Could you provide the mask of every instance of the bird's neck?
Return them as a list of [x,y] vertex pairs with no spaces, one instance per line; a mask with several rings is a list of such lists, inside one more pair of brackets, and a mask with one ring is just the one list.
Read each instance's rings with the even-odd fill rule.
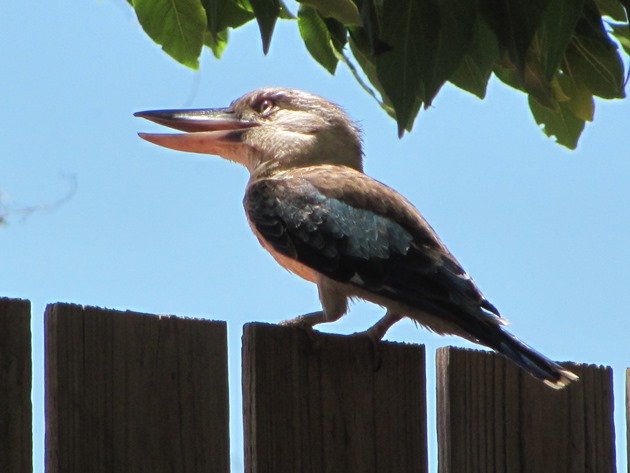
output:
[[307,147],[303,147],[298,150],[284,149],[276,149],[271,152],[266,153],[259,149],[251,148],[247,166],[252,178],[267,177],[284,171],[322,165],[342,166],[351,168],[363,172],[361,148],[351,149],[347,148],[325,149],[314,147],[310,151]]
[[361,161],[355,162],[356,161],[330,160],[292,160],[290,163],[285,160],[271,159],[266,160],[260,160],[250,171],[251,180],[275,176],[280,174],[298,169],[309,168],[320,166],[339,166],[347,168],[351,168],[359,172],[363,172]]

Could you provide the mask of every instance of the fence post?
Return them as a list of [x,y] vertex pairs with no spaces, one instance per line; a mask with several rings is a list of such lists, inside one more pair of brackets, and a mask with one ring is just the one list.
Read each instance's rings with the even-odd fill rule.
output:
[[313,341],[300,329],[261,324],[248,324],[244,326],[243,347],[243,383],[246,473],[312,473],[333,472],[356,473],[423,473],[427,472],[425,368],[424,346],[381,343],[377,352],[366,338],[315,333]]
[[612,378],[611,368],[566,363],[568,368],[580,376],[580,380],[561,390],[555,391],[526,374],[498,354],[449,347],[438,350],[437,360],[438,376],[438,432],[440,473],[518,472],[529,473],[547,472],[562,473],[615,473]]
[[0,473],[32,473],[32,426],[31,381],[32,372],[31,355],[30,302],[26,300],[0,298]]
[[45,316],[46,426],[46,473],[175,472],[197,472],[228,473],[229,467],[226,323],[115,311],[64,304],[48,305]]

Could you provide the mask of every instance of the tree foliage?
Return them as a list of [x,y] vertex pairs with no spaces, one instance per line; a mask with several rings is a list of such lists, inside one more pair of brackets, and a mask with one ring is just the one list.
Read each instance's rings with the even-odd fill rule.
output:
[[296,22],[310,55],[330,73],[334,74],[339,62],[346,64],[366,91],[376,98],[384,110],[396,120],[400,136],[410,130],[420,110],[429,107],[444,84],[448,82],[483,99],[491,74],[506,84],[527,94],[532,115],[548,136],[554,136],[559,143],[574,150],[586,122],[594,119],[594,96],[606,99],[624,98],[626,78],[621,54],[630,55],[629,0],[302,0],[296,15],[291,13],[281,0],[130,0],[146,33],[177,61],[191,68],[199,68],[199,58],[204,45],[211,49],[215,57],[220,58],[228,43],[229,31],[255,19],[260,29],[263,52],[267,53],[278,18]]

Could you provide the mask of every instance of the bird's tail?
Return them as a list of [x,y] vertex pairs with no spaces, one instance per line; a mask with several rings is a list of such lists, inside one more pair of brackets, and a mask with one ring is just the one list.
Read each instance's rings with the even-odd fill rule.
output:
[[500,326],[496,326],[494,333],[492,337],[485,337],[481,342],[494,349],[515,363],[531,375],[541,380],[549,386],[555,389],[561,389],[573,381],[577,380],[578,376],[543,355],[519,340]]

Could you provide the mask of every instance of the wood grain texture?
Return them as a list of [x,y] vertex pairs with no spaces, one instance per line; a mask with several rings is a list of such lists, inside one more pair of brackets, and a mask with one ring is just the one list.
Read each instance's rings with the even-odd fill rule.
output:
[[[355,473],[423,473],[427,471],[426,430],[425,355],[423,346],[385,343],[379,345],[379,355],[375,356],[371,343],[366,338],[316,334],[314,342],[300,329],[261,324],[247,324],[244,329],[243,344],[243,382],[246,473],[317,473],[332,472]],[[375,367],[380,357],[380,369]]]
[[229,472],[229,454],[226,331],[226,323],[201,320],[123,312],[63,304],[48,305],[45,316],[46,424],[46,473],[150,472],[155,473],[203,472],[224,473]]
[[439,473],[517,472],[522,473],[552,472],[557,473],[615,473],[612,373],[611,368],[567,363],[562,363],[581,378],[562,390],[554,390],[528,375],[499,355],[487,352],[449,348],[438,349],[437,361],[438,381],[438,419]]
[[31,360],[31,313],[30,302],[26,300],[0,298],[0,473],[32,473],[32,416],[31,393],[32,365]]

